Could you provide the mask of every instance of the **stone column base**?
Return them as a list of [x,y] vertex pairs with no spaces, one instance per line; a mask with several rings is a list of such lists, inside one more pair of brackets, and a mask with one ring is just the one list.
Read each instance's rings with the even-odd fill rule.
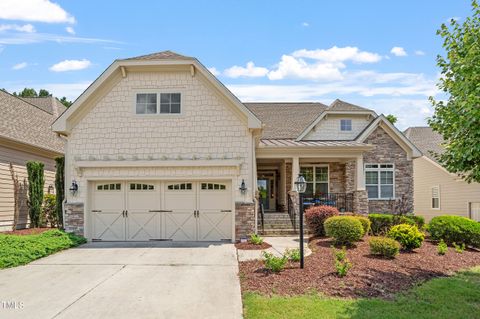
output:
[[353,192],[353,197],[354,195],[353,202],[353,212],[359,214],[368,214],[369,211],[368,206],[368,195],[366,190],[358,190]]
[[243,237],[244,238],[248,237],[255,232],[255,204],[246,202],[235,202],[235,239],[238,240]]
[[65,203],[64,208],[65,209],[64,216],[64,228],[66,232],[73,233],[79,235],[84,236],[84,224],[85,220],[84,215],[84,203]]

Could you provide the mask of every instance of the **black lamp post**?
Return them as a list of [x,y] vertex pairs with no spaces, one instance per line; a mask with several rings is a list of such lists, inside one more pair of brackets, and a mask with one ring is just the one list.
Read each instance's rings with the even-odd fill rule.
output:
[[299,204],[300,214],[299,218],[300,228],[300,268],[303,269],[304,267],[304,224],[303,219],[304,215],[303,208],[303,194],[306,190],[306,186],[307,186],[305,178],[301,175],[300,174],[295,182],[295,188],[299,195]]

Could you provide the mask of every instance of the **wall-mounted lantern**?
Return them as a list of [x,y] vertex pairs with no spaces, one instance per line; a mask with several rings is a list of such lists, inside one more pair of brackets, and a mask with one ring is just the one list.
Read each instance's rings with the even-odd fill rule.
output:
[[243,178],[240,186],[239,189],[242,194],[245,194],[247,190],[247,188],[244,180]]
[[73,180],[69,189],[71,195],[74,196],[77,194],[78,190],[78,185],[76,181],[74,180]]

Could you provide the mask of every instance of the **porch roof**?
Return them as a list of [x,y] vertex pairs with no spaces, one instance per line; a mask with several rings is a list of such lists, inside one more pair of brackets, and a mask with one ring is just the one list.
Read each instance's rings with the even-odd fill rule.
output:
[[357,148],[365,148],[370,149],[371,145],[362,142],[346,140],[347,141],[297,141],[294,139],[261,139],[258,146],[260,148],[293,148],[304,147],[327,148],[350,148],[348,147]]

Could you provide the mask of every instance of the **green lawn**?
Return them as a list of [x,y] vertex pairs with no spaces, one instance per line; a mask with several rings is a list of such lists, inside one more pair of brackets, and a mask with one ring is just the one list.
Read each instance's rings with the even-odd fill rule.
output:
[[283,297],[279,296],[269,297],[248,293],[244,296],[244,313],[246,319],[263,318],[273,319],[280,318],[293,318],[297,319],[310,318],[380,318],[384,319],[397,318],[414,319],[431,318],[439,319],[470,318],[480,318],[480,267],[476,267],[467,271],[463,271],[452,277],[434,279],[414,288],[406,293],[400,294],[392,301],[376,299],[340,299],[324,297],[317,295],[308,295],[292,297]]
[[41,258],[67,248],[74,247],[86,242],[84,238],[63,232],[55,229],[56,230],[49,230],[40,234],[28,235],[12,235],[0,234],[0,269],[26,264],[36,259]]

